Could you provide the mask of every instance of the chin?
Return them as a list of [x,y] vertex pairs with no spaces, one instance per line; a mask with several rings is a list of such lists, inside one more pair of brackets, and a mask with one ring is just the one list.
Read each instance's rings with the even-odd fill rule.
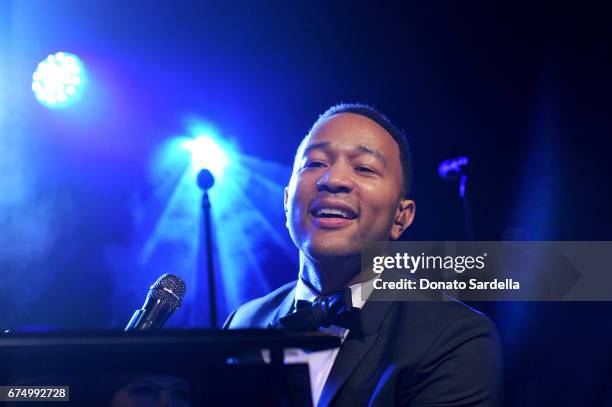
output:
[[332,239],[328,238],[317,242],[311,242],[306,246],[306,251],[311,258],[315,260],[327,260],[337,258],[343,258],[355,256],[359,256],[361,252],[360,248],[352,245],[344,239]]

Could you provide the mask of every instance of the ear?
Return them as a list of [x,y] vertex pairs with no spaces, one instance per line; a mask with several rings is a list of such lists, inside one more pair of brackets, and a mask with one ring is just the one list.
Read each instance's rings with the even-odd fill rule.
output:
[[284,190],[284,210],[286,214],[288,211],[288,187],[285,187]]
[[415,213],[415,202],[411,200],[405,199],[400,201],[395,216],[390,235],[390,240],[397,240],[402,234],[412,223],[414,219]]
[[285,187],[284,190],[284,209],[286,221],[285,220],[285,225],[289,230],[289,226],[288,205],[288,197],[289,199],[288,187]]

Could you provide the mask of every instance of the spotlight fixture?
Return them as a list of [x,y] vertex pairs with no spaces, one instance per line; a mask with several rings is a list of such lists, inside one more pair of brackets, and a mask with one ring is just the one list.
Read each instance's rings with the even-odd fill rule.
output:
[[79,98],[84,84],[84,71],[82,63],[77,56],[66,52],[59,52],[50,55],[38,64],[37,68],[33,75],[32,89],[38,101],[44,105],[51,108],[59,108],[67,106]]

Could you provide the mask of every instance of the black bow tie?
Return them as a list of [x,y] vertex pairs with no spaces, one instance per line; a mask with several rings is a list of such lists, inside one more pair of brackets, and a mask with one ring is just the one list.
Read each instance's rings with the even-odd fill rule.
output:
[[352,306],[352,297],[350,288],[346,288],[328,297],[317,298],[314,302],[299,299],[296,303],[296,311],[279,319],[280,324],[288,329],[299,330],[316,330],[320,327],[328,327],[333,325],[349,329],[356,329],[360,328],[360,310]]

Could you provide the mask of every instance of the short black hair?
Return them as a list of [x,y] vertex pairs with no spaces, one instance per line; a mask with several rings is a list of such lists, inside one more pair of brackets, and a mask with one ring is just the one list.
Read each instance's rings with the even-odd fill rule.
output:
[[331,107],[321,114],[308,133],[309,134],[316,125],[335,115],[343,113],[351,113],[363,116],[375,122],[388,132],[398,144],[400,155],[400,161],[402,166],[404,197],[408,197],[411,191],[414,174],[413,173],[412,160],[408,141],[406,135],[397,127],[391,122],[389,118],[372,106],[360,103],[340,103]]

